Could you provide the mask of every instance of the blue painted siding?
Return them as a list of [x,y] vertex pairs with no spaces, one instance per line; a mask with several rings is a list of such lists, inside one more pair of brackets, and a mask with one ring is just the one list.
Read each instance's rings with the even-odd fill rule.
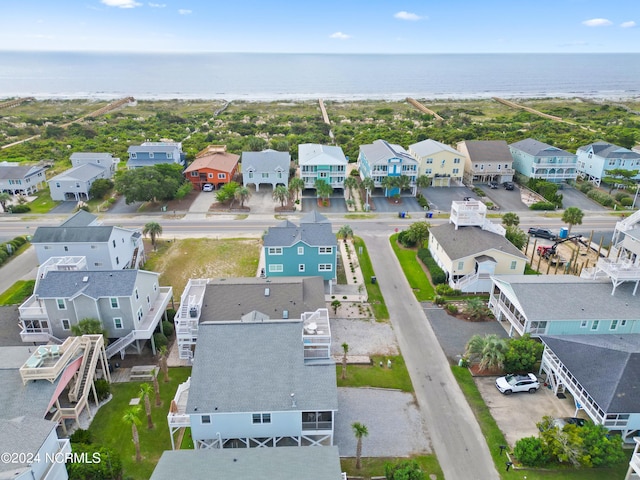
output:
[[[270,253],[270,248],[265,247],[265,273],[267,277],[284,276],[320,276],[325,280],[331,280],[336,278],[337,250],[335,246],[323,247],[311,247],[303,242],[299,242],[290,247],[271,247],[272,248],[281,248],[283,254],[276,254]],[[319,248],[331,248],[331,254],[319,254]],[[320,270],[320,265],[330,265],[331,270]],[[301,270],[300,265],[305,267]]]
[[575,321],[548,321],[546,335],[570,335],[593,334],[621,334],[640,333],[640,320],[627,320],[625,325],[621,325],[623,321],[618,320],[614,330],[612,328],[613,320],[604,320],[598,321],[597,329],[593,329],[594,321],[586,321],[586,325],[582,326],[582,321],[579,320]]

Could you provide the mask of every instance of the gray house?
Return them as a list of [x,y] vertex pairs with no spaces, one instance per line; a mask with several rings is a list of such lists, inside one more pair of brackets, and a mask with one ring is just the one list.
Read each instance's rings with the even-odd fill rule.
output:
[[185,165],[186,155],[182,150],[182,144],[179,142],[144,142],[138,146],[132,146],[128,148],[129,159],[127,163],[127,168],[131,169],[160,164],[177,164],[183,166]]
[[288,188],[289,169],[291,162],[291,155],[287,152],[281,152],[269,149],[259,152],[242,152],[242,161],[243,185],[246,186],[253,184],[258,192],[261,184],[270,184],[274,190],[277,185],[283,185]]
[[57,201],[71,201],[88,200],[90,188],[94,181],[101,179],[109,179],[111,176],[111,172],[108,167],[104,167],[91,163],[84,163],[67,170],[55,176],[48,180],[49,187],[52,200]]
[[14,195],[18,194],[23,195],[30,195],[38,191],[46,183],[45,169],[40,166],[33,166],[13,163],[4,161],[0,163],[0,191]]
[[144,263],[145,258],[143,240],[141,232],[120,227],[96,225],[96,216],[80,211],[58,227],[41,226],[37,228],[32,240],[39,263],[42,264],[52,257],[73,256],[81,256],[86,257],[88,270],[95,270],[137,268]]
[[513,168],[513,158],[506,141],[500,140],[470,140],[457,143],[457,149],[465,156],[464,181],[469,184],[476,182],[483,183],[494,181],[500,183],[513,180],[514,171]]
[[41,269],[33,295],[19,307],[22,340],[26,342],[47,342],[52,337],[62,339],[71,336],[71,327],[86,318],[99,319],[109,338],[124,339],[110,344],[107,350],[108,357],[123,352],[126,347],[134,342],[139,353],[142,341],[151,339],[172,297],[172,287],[159,287],[159,273],[140,270],[112,270],[102,271]]
[[120,160],[119,158],[114,158],[112,154],[100,152],[76,152],[71,154],[70,159],[73,167],[88,164],[96,165],[107,169],[108,178],[110,178],[116,173],[117,165]]

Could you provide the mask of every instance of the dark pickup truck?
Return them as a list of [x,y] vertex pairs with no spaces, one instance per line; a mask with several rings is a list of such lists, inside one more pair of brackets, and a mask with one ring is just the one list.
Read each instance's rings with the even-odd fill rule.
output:
[[533,237],[545,238],[546,239],[555,240],[558,238],[557,237],[552,231],[548,229],[535,227],[531,227],[528,231],[528,234]]

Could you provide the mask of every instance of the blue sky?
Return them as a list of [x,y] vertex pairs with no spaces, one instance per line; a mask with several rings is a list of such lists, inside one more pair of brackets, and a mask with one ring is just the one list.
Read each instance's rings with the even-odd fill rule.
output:
[[326,0],[322,1],[246,0],[51,0],[3,0],[0,9],[0,50],[62,50],[176,52],[272,52],[317,53],[472,53],[547,52],[551,53],[640,52],[640,0]]

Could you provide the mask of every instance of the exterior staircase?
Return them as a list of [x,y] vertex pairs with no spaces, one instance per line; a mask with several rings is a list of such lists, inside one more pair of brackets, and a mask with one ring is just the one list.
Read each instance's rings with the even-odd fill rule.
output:
[[136,339],[136,335],[134,329],[130,333],[125,336],[120,338],[111,344],[107,346],[106,351],[106,355],[108,359],[114,356],[115,354],[120,353],[121,359],[124,358],[126,348],[133,343]]
[[95,341],[92,341],[87,344],[84,355],[78,378],[69,394],[69,400],[72,402],[77,402],[79,398],[87,398],[92,382],[100,352],[100,350],[97,346]]

